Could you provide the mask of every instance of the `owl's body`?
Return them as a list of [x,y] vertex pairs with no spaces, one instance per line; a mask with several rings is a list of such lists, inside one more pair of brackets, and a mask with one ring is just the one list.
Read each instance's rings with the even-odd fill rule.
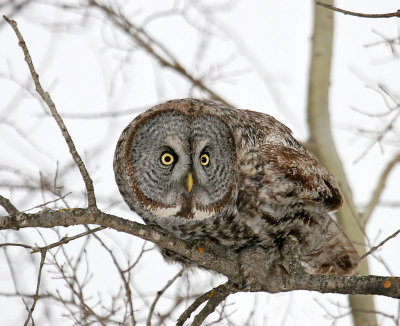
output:
[[[155,224],[182,239],[209,239],[237,252],[261,247],[267,254],[266,269],[272,274],[286,273],[281,264],[280,249],[286,237],[291,234],[298,239],[301,253],[301,263],[307,272],[327,274],[349,274],[358,266],[358,255],[352,244],[328,214],[340,207],[342,200],[332,175],[321,166],[317,159],[293,138],[290,129],[268,115],[251,111],[235,109],[209,101],[188,99],[170,101],[156,106],[135,118],[123,132],[118,143],[114,160],[116,180],[122,195],[128,206],[142,217],[146,223]],[[164,256],[170,256],[170,252],[164,251]],[[173,259],[180,259],[172,254]]]

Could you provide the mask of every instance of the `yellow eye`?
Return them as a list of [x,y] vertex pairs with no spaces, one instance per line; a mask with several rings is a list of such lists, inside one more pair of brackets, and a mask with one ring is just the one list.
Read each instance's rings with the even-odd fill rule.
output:
[[209,155],[205,153],[206,154],[202,154],[200,157],[200,161],[201,165],[206,166],[209,164],[210,160],[210,159]]
[[167,152],[162,154],[161,159],[162,164],[167,165],[167,166],[172,164],[175,160],[174,156],[170,153]]

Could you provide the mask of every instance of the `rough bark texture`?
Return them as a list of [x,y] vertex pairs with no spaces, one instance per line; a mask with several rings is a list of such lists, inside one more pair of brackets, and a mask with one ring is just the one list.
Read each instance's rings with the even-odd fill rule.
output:
[[52,228],[58,226],[65,226],[95,224],[118,231],[134,235],[154,243],[162,247],[173,251],[180,255],[188,258],[207,269],[213,270],[226,276],[235,287],[231,292],[248,291],[254,292],[263,291],[274,293],[295,290],[304,290],[317,291],[322,293],[367,294],[383,295],[395,298],[400,298],[400,278],[396,277],[366,276],[349,276],[315,275],[305,273],[297,259],[298,251],[295,240],[289,238],[285,244],[286,249],[283,250],[290,275],[284,276],[271,276],[267,274],[261,262],[255,263],[252,269],[256,281],[250,286],[244,282],[239,263],[239,258],[236,253],[230,251],[210,241],[184,241],[174,237],[155,227],[141,224],[99,211],[99,210],[76,208],[72,209],[52,210],[47,209],[37,213],[31,214],[21,213],[0,217],[0,230],[9,229],[17,230],[21,228],[34,227]]
[[[312,48],[312,55],[310,67],[308,102],[308,121],[310,133],[310,143],[311,147],[322,163],[328,170],[334,174],[344,197],[344,204],[337,214],[338,221],[344,231],[355,244],[360,256],[365,253],[364,236],[357,220],[359,217],[355,208],[350,187],[341,161],[336,149],[331,130],[329,107],[329,98],[330,76],[334,22],[334,12],[317,5],[314,2],[314,26]],[[373,314],[365,314],[357,309],[374,311],[374,302],[372,296],[358,296],[350,295],[350,304],[353,310],[353,318],[355,326],[377,325],[376,316]],[[367,259],[365,259],[361,262],[358,272],[363,275],[369,275]],[[327,1],[327,5],[333,5],[333,1]]]

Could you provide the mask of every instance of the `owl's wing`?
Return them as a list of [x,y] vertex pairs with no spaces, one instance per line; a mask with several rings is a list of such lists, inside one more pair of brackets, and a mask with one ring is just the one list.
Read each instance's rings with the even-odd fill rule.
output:
[[270,115],[254,111],[242,110],[242,121],[236,122],[235,129],[238,134],[236,138],[241,140],[239,154],[243,154],[239,159],[239,169],[249,169],[254,174],[254,167],[261,171],[256,171],[259,177],[263,175],[264,182],[273,185],[268,195],[275,196],[278,201],[282,195],[287,202],[289,196],[299,200],[310,201],[321,204],[329,211],[336,211],[342,205],[342,198],[334,179],[332,175],[321,165],[319,161],[294,138],[290,129]]
[[302,255],[301,262],[306,271],[310,273],[333,274],[351,274],[357,266],[359,259],[357,252],[351,242],[327,213],[340,207],[342,199],[333,177],[319,162],[313,155],[303,148],[294,148],[276,143],[270,143],[258,146],[241,155],[242,159],[238,161],[239,173],[239,181],[238,207],[242,216],[248,215],[249,223],[254,224],[257,219],[263,224],[259,226],[260,233],[267,232],[265,238],[272,237],[275,243],[283,243],[285,237],[291,234],[298,238]]
[[325,211],[335,211],[342,205],[342,198],[333,176],[326,170],[314,156],[302,147],[298,149],[291,147],[273,143],[271,144],[265,144],[256,147],[244,154],[239,162],[239,172],[242,177],[251,179],[258,184],[259,187],[263,189],[263,196],[268,198],[270,201],[278,203],[281,201],[286,205],[292,200],[296,202],[313,203],[324,208]]

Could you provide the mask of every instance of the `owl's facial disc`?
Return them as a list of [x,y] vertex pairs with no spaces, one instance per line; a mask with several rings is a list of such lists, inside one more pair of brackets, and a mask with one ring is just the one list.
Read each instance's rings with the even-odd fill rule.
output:
[[172,110],[157,113],[138,123],[131,132],[130,144],[127,146],[128,170],[132,171],[129,176],[131,187],[143,207],[155,216],[162,218],[173,216],[192,219],[204,219],[216,215],[224,206],[230,197],[234,186],[236,157],[232,133],[228,126],[217,117],[205,115],[191,116]]

